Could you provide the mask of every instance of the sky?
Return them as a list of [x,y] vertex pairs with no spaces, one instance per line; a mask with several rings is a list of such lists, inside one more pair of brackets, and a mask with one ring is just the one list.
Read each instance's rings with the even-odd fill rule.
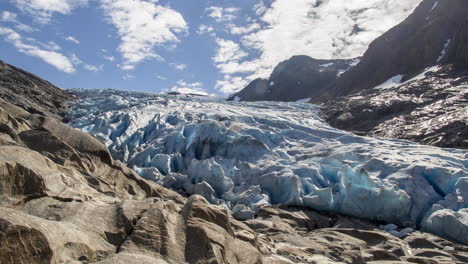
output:
[[197,93],[221,96],[231,94],[243,88],[251,81],[257,78],[267,78],[278,63],[295,55],[306,55],[319,59],[346,59],[362,56],[371,42],[392,27],[404,20],[422,0],[216,0],[0,0],[0,59],[6,62],[31,72],[62,88],[110,88],[152,92],[168,92]]

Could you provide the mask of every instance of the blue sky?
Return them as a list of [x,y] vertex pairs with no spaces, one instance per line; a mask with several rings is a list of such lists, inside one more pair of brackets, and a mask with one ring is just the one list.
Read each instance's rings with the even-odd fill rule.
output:
[[31,72],[63,88],[112,88],[154,92],[180,91],[223,95],[232,93],[242,88],[255,78],[268,76],[276,64],[294,55],[307,55],[317,58],[352,58],[362,55],[371,41],[409,15],[422,0],[238,0],[234,1],[220,0],[1,0],[0,5],[0,59]]

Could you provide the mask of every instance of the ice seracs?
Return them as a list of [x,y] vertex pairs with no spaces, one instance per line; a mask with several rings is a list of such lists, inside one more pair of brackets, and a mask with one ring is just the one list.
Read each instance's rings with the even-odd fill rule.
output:
[[468,243],[468,233],[466,194],[466,179],[468,175],[467,151],[424,146],[401,140],[389,140],[361,137],[332,128],[317,117],[317,106],[311,104],[266,102],[248,103],[215,102],[202,98],[179,97],[110,90],[78,90],[74,92],[82,99],[71,105],[69,116],[72,125],[105,141],[113,156],[120,159],[144,177],[176,190],[190,194],[200,194],[213,204],[218,204],[232,211],[237,218],[244,219],[253,217],[257,209],[269,204],[300,205],[394,224],[403,230],[407,227],[421,227],[428,231]]

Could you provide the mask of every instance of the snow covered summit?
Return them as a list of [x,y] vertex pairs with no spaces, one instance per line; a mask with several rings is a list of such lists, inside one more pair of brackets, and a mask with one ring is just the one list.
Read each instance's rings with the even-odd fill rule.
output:
[[135,169],[140,175],[168,187],[191,194],[201,194],[212,203],[227,207],[237,218],[251,218],[259,207],[270,204],[282,204],[308,206],[316,209],[335,211],[343,214],[407,226],[414,226],[468,244],[468,151],[424,146],[401,140],[389,140],[361,137],[331,127],[317,117],[317,107],[309,104],[268,102],[252,103],[219,102],[204,98],[193,98],[110,90],[78,90],[74,93],[81,99],[71,106],[69,114],[71,125],[96,136],[105,142],[113,155]]

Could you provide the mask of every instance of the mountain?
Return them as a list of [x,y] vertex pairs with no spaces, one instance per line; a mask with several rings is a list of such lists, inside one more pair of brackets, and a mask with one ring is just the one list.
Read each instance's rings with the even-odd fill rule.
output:
[[468,71],[457,69],[450,65],[429,68],[420,75],[401,84],[393,84],[383,88],[364,90],[350,96],[340,96],[322,103],[320,116],[334,127],[351,131],[357,134],[379,137],[406,139],[424,144],[448,148],[468,149]]
[[335,127],[352,131],[364,135],[406,139],[426,144],[442,147],[468,149],[468,113],[466,109],[468,102],[468,1],[462,0],[444,1],[424,0],[406,20],[377,39],[372,43],[359,64],[347,72],[327,91],[312,101],[321,103],[322,117]]
[[251,97],[252,84],[237,94],[233,95],[230,99],[237,97],[241,100],[258,100],[291,101],[290,93],[294,95],[294,99],[310,98],[310,102],[319,104],[321,109],[321,117],[334,127],[350,131],[360,135],[405,139],[439,147],[468,149],[468,113],[465,108],[468,103],[468,17],[466,13],[468,9],[468,1],[462,0],[445,1],[433,0],[424,0],[407,19],[372,42],[360,62],[341,74],[338,79],[323,83],[317,82],[297,90],[294,84],[315,75],[318,69],[303,67],[298,64],[284,62],[277,66],[281,72],[291,72],[295,74],[276,74],[277,78],[272,83],[285,84],[276,86],[275,97],[268,97],[269,90],[260,97]]
[[56,118],[61,119],[67,108],[65,102],[74,100],[73,95],[66,91],[57,87],[46,81],[30,73],[6,63],[0,60],[0,97],[9,102],[22,108],[27,110],[29,113],[46,114]]
[[294,56],[288,60],[282,62],[276,66],[268,81],[264,79],[257,79],[252,82],[244,89],[228,98],[228,101],[234,101],[234,99],[242,101],[295,101],[318,96],[342,74],[358,63],[359,59],[351,60],[319,60],[306,56]]
[[401,81],[406,81],[419,74],[427,68],[436,65],[452,64],[459,69],[466,69],[468,65],[468,18],[467,14],[468,6],[468,1],[464,0],[424,0],[407,19],[372,42],[358,65],[342,75],[333,86],[320,96],[312,99],[316,102],[323,102],[323,100],[371,89],[383,83],[393,77],[401,75]]

